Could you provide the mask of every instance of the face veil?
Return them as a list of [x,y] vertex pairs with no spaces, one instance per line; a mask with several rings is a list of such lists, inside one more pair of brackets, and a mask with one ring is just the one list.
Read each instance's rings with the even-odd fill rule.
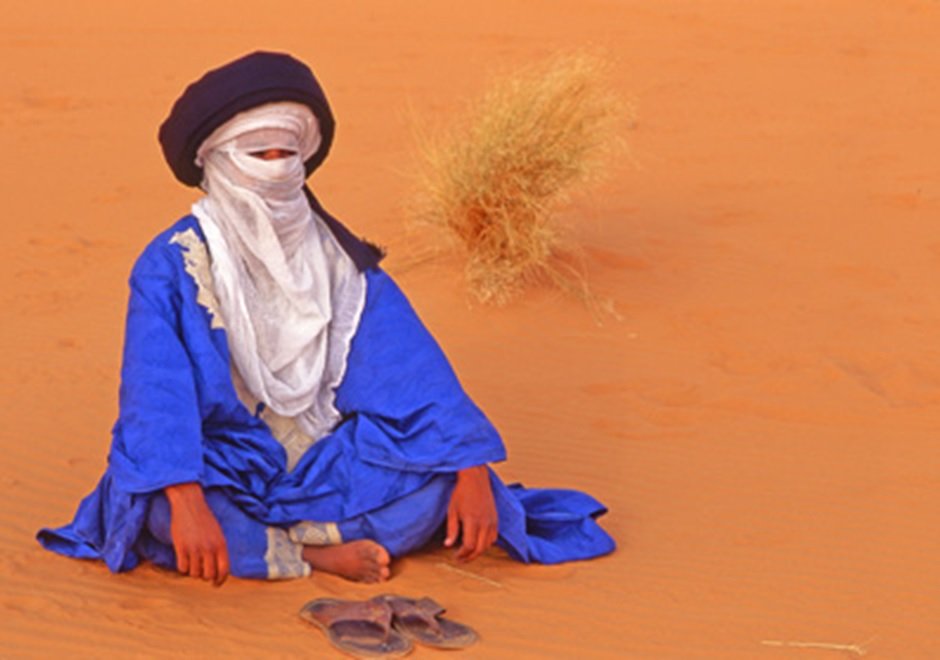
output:
[[[269,103],[238,114],[213,132],[197,150],[197,164],[202,167],[205,196],[192,207],[208,242],[214,286],[228,337],[233,365],[252,394],[282,416],[295,418],[303,431],[315,439],[325,434],[340,418],[333,404],[333,391],[342,379],[349,347],[365,300],[365,279],[309,204],[304,192],[305,161],[319,146],[320,138],[316,116],[302,103]],[[255,154],[274,148],[291,155],[266,161]]]

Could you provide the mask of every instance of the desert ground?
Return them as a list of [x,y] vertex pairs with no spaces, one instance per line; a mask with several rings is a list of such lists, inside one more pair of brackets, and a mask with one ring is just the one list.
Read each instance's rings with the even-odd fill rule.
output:
[[[356,2],[15,2],[3,0],[0,34],[0,183],[3,192],[0,351],[0,657],[324,657],[333,651],[322,634],[295,616],[302,603],[319,596],[365,597],[385,591],[432,596],[480,632],[482,641],[460,658],[702,658],[940,658],[940,129],[940,3],[927,0],[632,1]],[[385,267],[399,281],[452,360],[462,382],[505,435],[510,459],[496,468],[506,481],[587,490],[610,507],[602,522],[620,545],[615,555],[560,566],[523,566],[496,550],[465,566],[439,548],[399,561],[390,584],[364,587],[324,575],[278,584],[231,579],[220,589],[147,566],[116,576],[99,563],[67,559],[42,550],[33,538],[39,527],[66,523],[103,470],[116,411],[127,275],[137,254],[155,234],[187,212],[197,193],[176,184],[160,155],[155,132],[180,90],[206,70],[257,48],[287,51],[310,63],[330,98],[339,125],[331,156],[309,182],[327,207],[357,232],[389,248]],[[613,84],[637,111],[624,136],[631,147],[603,184],[575,200],[561,215],[584,254],[591,289],[614,303],[620,318],[597,318],[576,297],[538,286],[505,308],[476,304],[464,288],[459,255],[415,262],[423,239],[406,226],[414,121],[446,122],[496,74],[567,49],[601,48],[613,62]]]

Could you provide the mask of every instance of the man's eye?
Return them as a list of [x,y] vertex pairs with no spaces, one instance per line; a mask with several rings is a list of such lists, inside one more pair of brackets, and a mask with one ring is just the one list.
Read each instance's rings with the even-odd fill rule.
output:
[[271,160],[285,158],[295,155],[296,152],[284,149],[270,149],[258,151],[250,152],[248,153],[254,157],[266,160]]

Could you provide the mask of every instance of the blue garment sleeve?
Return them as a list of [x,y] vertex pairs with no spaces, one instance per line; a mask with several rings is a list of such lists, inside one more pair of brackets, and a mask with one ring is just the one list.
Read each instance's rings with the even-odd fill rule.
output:
[[202,421],[197,396],[193,365],[180,336],[180,317],[179,272],[162,250],[150,249],[143,254],[135,266],[131,276],[120,391],[120,413],[115,429],[109,461],[115,482],[126,492],[151,492],[173,484],[200,480],[203,470]]
[[374,269],[367,272],[369,292],[366,307],[350,351],[345,379],[337,392],[336,405],[339,410],[350,417],[346,423],[352,425],[357,450],[363,461],[390,469],[409,472],[451,472],[476,465],[505,460],[505,448],[498,432],[465,392],[443,352],[393,280],[381,270]]

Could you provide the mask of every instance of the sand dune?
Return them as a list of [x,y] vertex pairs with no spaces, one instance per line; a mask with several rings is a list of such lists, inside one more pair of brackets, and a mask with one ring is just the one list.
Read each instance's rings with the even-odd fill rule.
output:
[[[391,587],[400,593],[432,595],[481,632],[482,642],[465,657],[837,658],[852,651],[761,642],[864,644],[872,658],[940,658],[940,443],[940,297],[935,292],[940,266],[940,93],[933,79],[940,63],[940,5],[925,0],[809,2],[577,2],[379,3],[242,2],[158,3],[5,3],[0,31],[0,178],[4,195],[0,402],[0,657],[318,657],[331,647],[295,616],[301,603],[321,595],[353,597],[378,591],[324,576],[277,585],[231,580],[220,590],[147,567],[122,575],[45,552],[32,539],[39,526],[66,522],[104,467],[116,399],[127,273],[148,239],[186,211],[194,195],[173,182],[159,155],[155,130],[181,87],[207,68],[258,47],[291,51],[313,65],[340,119],[333,154],[311,183],[329,208],[359,232],[389,247],[388,264],[451,357],[463,382],[506,435],[511,459],[498,470],[508,481],[586,489],[611,507],[604,524],[621,544],[615,556],[554,567],[517,565],[495,551],[456,572],[447,552],[431,551],[399,562]],[[589,43],[615,58],[616,85],[638,104],[638,123],[628,136],[635,161],[619,163],[609,183],[565,212],[586,252],[591,286],[616,304],[623,321],[598,324],[578,301],[541,289],[502,310],[469,304],[455,260],[408,265],[416,244],[404,227],[411,114],[440,121],[500,69]]]

